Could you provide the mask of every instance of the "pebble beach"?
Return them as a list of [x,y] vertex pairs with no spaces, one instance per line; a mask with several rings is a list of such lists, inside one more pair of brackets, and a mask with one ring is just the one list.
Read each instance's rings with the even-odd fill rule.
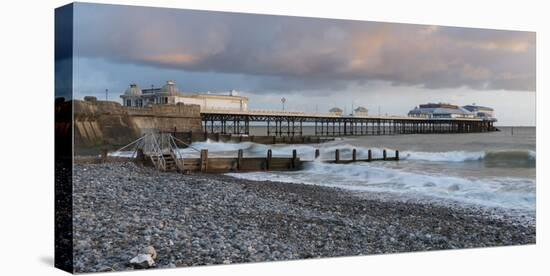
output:
[[75,272],[117,271],[135,269],[130,260],[143,252],[144,248],[155,248],[155,267],[162,268],[330,257],[511,245],[534,244],[536,235],[535,224],[507,218],[482,209],[453,207],[423,202],[388,200],[388,196],[382,196],[320,186],[239,179],[224,175],[188,175],[161,172],[129,162],[112,162],[100,164],[74,164],[73,200],[74,258]]

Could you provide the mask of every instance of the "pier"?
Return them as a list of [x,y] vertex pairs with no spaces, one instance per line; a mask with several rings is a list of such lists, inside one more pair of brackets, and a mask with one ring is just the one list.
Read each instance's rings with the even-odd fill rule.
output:
[[200,110],[204,133],[214,133],[238,135],[250,135],[250,127],[252,122],[257,126],[266,126],[266,136],[304,136],[304,126],[314,126],[314,135],[331,137],[348,136],[417,134],[469,133],[496,131],[493,120],[487,120],[479,118],[426,118],[402,116],[343,116],[327,114],[311,114],[299,112],[249,111]]

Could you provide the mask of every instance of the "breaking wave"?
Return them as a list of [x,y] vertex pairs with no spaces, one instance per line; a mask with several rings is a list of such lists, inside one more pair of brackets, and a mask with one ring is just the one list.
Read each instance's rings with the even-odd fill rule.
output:
[[503,177],[477,178],[424,173],[425,172],[413,172],[380,166],[375,163],[333,164],[318,162],[310,162],[303,171],[293,172],[266,172],[244,173],[229,173],[234,177],[260,181],[267,180],[292,183],[299,183],[335,187],[359,191],[388,192],[410,196],[418,195],[443,200],[450,200],[484,206],[516,209],[533,211],[535,207],[535,179]]
[[536,152],[529,150],[503,150],[501,151],[479,151],[475,152],[461,151],[435,152],[420,152],[408,151],[404,152],[400,159],[411,160],[417,160],[441,162],[460,162],[480,160],[522,160],[527,161],[532,160],[532,161],[536,160]]
[[[342,159],[351,158],[352,151],[355,147],[358,159],[367,159],[369,148],[356,146],[349,144],[332,144],[310,145],[300,144],[288,145],[284,144],[266,145],[249,142],[233,143],[216,142],[208,140],[204,142],[198,142],[191,144],[195,148],[205,148],[214,153],[234,155],[237,150],[242,149],[247,156],[264,156],[268,149],[272,149],[273,156],[290,156],[293,149],[296,149],[299,157],[305,160],[314,159],[315,151],[316,147],[320,149],[321,159],[329,159],[334,158],[334,151],[339,148]],[[481,161],[498,166],[499,165],[509,165],[534,166],[536,162],[536,155],[535,151],[529,150],[462,151],[431,152],[411,151],[400,151],[400,160],[435,162],[464,162]],[[372,153],[373,158],[380,158],[384,149],[378,148],[370,148]],[[387,149],[387,155],[392,158],[395,153],[395,149]],[[193,153],[194,149],[185,149],[183,153]]]

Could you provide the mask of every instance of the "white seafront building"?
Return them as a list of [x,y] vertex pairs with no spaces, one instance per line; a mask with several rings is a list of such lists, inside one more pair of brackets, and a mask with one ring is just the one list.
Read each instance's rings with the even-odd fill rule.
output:
[[213,94],[209,92],[205,93],[186,93],[182,92],[178,89],[173,81],[167,81],[165,85],[160,88],[140,89],[137,84],[131,84],[120,97],[122,98],[123,106],[130,107],[143,107],[152,104],[178,104],[178,103],[199,105],[202,110],[218,110],[241,111],[248,111],[248,97],[240,96],[238,92],[234,90],[230,91],[225,95],[221,94]]
[[428,103],[426,104],[422,104],[409,111],[408,116],[411,117],[425,118],[436,119],[464,119],[473,118],[496,121],[496,120],[493,116],[493,109],[488,107],[478,106],[474,104],[461,107],[460,106],[447,103]]

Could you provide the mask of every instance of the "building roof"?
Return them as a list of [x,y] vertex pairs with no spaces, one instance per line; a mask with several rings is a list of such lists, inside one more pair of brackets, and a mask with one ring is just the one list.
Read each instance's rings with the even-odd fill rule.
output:
[[443,107],[439,108],[416,108],[410,111],[409,110],[409,114],[461,114],[466,115],[471,114],[473,113],[461,107],[455,108],[450,108]]
[[449,103],[445,103],[439,102],[441,103],[432,103],[422,104],[418,106],[421,108],[446,108],[455,109],[460,108],[456,105],[454,105]]
[[358,112],[368,112],[368,109],[364,107],[360,106],[358,107],[353,111]]
[[333,112],[335,113],[339,112],[343,112],[343,110],[337,107],[334,107],[330,109],[329,112]]
[[471,105],[466,105],[462,107],[470,111],[484,110],[493,111],[493,108],[488,107],[484,106],[481,106],[473,104]]
[[142,95],[142,91],[141,90],[137,85],[138,84],[130,84],[130,86],[125,90],[124,95],[127,96],[140,96]]

